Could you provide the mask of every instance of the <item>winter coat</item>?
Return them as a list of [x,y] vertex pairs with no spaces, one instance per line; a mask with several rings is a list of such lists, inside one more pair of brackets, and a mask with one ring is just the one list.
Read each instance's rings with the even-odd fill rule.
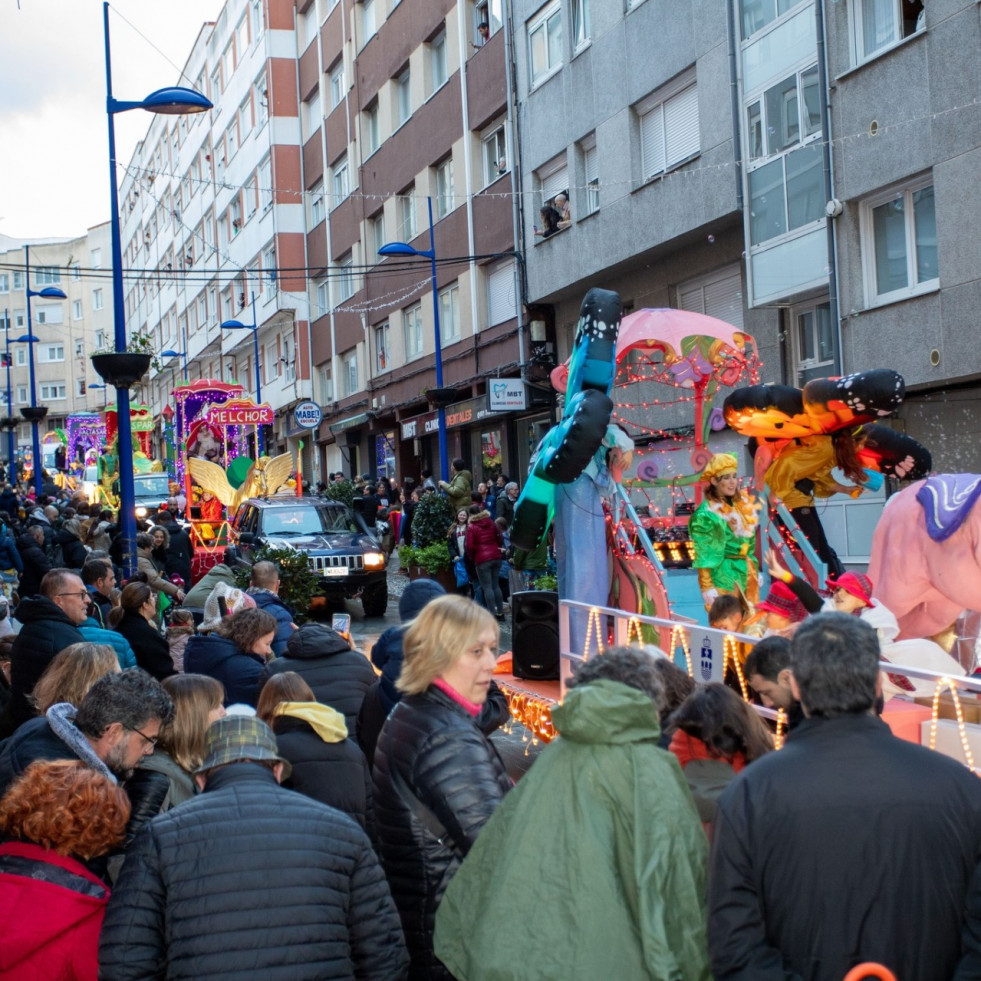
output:
[[182,608],[203,610],[206,601],[218,582],[224,582],[230,586],[236,586],[234,573],[230,567],[223,564],[214,566],[188,591],[182,604]]
[[181,674],[184,670],[184,658],[187,642],[190,637],[194,633],[182,631],[177,631],[173,627],[168,628],[167,639],[170,655],[176,671]]
[[22,561],[23,569],[21,575],[19,593],[21,597],[32,597],[37,595],[39,591],[41,578],[51,569],[51,564],[43,547],[39,545],[32,535],[26,533],[19,536],[16,540],[16,545]]
[[375,836],[370,773],[364,755],[354,741],[348,737],[341,714],[328,706],[315,702],[293,702],[280,705],[281,713],[273,719],[272,729],[276,735],[280,755],[292,764],[292,772],[283,785],[339,810],[354,818],[374,841]]
[[0,536],[0,570],[8,570],[12,569],[19,573],[23,572],[24,564],[12,534],[5,530]]
[[439,483],[444,489],[454,514],[463,509],[468,509],[472,503],[472,473],[465,469],[457,472],[449,483],[443,481]]
[[121,671],[137,665],[137,660],[133,649],[128,640],[119,631],[100,627],[98,623],[93,617],[89,617],[78,629],[86,640],[93,643],[112,647],[117,657]]
[[295,631],[293,610],[275,593],[268,589],[250,588],[246,591],[254,600],[257,608],[264,610],[276,619],[277,624],[272,646],[273,652],[276,657],[282,656],[287,651],[287,643]]
[[183,579],[186,587],[190,586],[192,575],[193,546],[190,537],[175,520],[161,526],[168,534],[165,559],[165,570],[168,576],[177,575]]
[[75,570],[80,570],[88,555],[88,550],[78,537],[66,528],[58,528],[53,530],[53,542],[55,546],[61,548],[64,567]]
[[[500,756],[463,707],[433,685],[423,693],[405,696],[389,716],[378,742],[373,773],[375,808],[379,838],[379,853],[399,912],[411,958],[410,981],[432,981],[451,977],[433,955],[434,916],[445,888],[491,814],[512,785]],[[421,819],[402,794],[411,793],[447,830],[440,838]],[[402,793],[393,780],[393,770],[404,785]]]
[[507,522],[509,529],[513,521],[515,504],[506,493],[502,492],[495,502],[495,510],[492,512],[495,518],[504,518]]
[[16,519],[20,504],[19,500],[15,492],[10,488],[5,488],[0,494],[0,511],[7,513],[13,518]]
[[29,842],[9,841],[0,846],[0,909],[0,975],[7,981],[36,981],[47,978],[69,981],[96,981],[98,973],[98,942],[110,890],[80,862]]
[[178,587],[168,581],[162,576],[146,550],[138,550],[137,567],[139,572],[145,572],[147,576],[147,583],[155,593],[163,593],[170,597],[175,597],[178,591]]
[[704,898],[707,843],[677,761],[657,746],[660,730],[656,707],[645,693],[617,682],[600,680],[568,691],[562,704],[553,706],[553,720],[561,737],[550,744],[490,818],[448,888],[436,916],[436,953],[454,975],[472,981],[527,978],[524,964],[535,962],[535,977],[544,981],[564,981],[575,978],[710,980],[706,943]]
[[788,736],[784,748],[752,763],[719,797],[710,867],[708,936],[714,975],[720,981],[798,978],[807,981],[843,978],[852,967],[864,961],[884,963],[901,979],[924,981],[981,976],[981,876],[976,872],[981,851],[981,781],[960,762],[893,736],[883,721],[865,714],[806,719]]
[[667,749],[678,759],[707,834],[711,837],[717,810],[717,801],[722,792],[747,765],[745,755],[738,751],[730,760],[716,754],[701,740],[685,732],[679,728],[672,735]]
[[394,981],[403,977],[407,960],[398,920],[387,885],[367,836],[350,818],[309,798],[278,786],[270,769],[252,762],[238,762],[212,772],[202,794],[150,821],[129,851],[107,910],[100,943],[100,977],[105,981],[166,977],[170,981],[226,979],[230,981],[347,981],[355,977],[369,981]]
[[127,640],[135,653],[137,665],[145,670],[155,678],[160,680],[177,673],[170,655],[168,642],[149,621],[137,611],[128,609],[115,629]]
[[168,783],[167,793],[158,809],[159,813],[168,810],[193,798],[197,791],[191,775],[186,771],[164,750],[157,748],[154,753],[143,758],[138,765],[138,771],[147,771],[164,776]]
[[221,682],[225,688],[225,706],[240,703],[255,706],[261,686],[259,682],[264,662],[262,656],[240,651],[231,640],[215,634],[195,634],[188,639],[184,655],[184,672],[205,674]]
[[475,566],[494,561],[502,561],[503,537],[501,531],[490,517],[488,512],[484,511],[471,518],[466,535],[465,553]]
[[270,662],[262,672],[260,688],[271,675],[286,671],[296,671],[311,688],[317,701],[334,708],[343,715],[349,732],[354,734],[358,715],[366,691],[373,683],[376,676],[365,654],[350,648],[346,640],[326,625],[317,623],[307,623],[292,634],[287,645],[287,654]]
[[41,596],[23,598],[17,607],[15,617],[24,625],[11,647],[11,694],[10,717],[15,727],[34,717],[36,713],[27,698],[44,671],[56,654],[71,644],[84,642],[85,638],[76,625],[51,599]]

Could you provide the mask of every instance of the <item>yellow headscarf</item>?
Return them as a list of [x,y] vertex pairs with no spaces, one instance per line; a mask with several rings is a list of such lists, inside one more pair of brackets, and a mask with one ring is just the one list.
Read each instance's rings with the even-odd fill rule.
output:
[[702,482],[710,483],[712,479],[726,472],[736,472],[738,468],[738,460],[733,454],[719,453],[713,456],[704,469],[700,478]]

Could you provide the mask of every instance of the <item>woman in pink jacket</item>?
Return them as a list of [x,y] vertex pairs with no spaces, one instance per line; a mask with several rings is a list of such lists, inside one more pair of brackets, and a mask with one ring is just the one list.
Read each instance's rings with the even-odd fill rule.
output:
[[474,504],[470,509],[470,515],[465,543],[465,554],[475,566],[483,598],[483,604],[487,609],[496,614],[498,620],[503,620],[503,597],[500,586],[499,577],[503,554],[503,539],[501,531],[496,525],[489,512]]

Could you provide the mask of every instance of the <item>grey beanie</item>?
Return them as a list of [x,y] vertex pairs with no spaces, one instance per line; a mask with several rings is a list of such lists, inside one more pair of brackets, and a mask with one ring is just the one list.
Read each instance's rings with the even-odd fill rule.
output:
[[426,578],[421,578],[412,581],[405,589],[399,601],[399,612],[401,623],[415,618],[430,601],[440,596],[447,595],[444,587],[434,580]]

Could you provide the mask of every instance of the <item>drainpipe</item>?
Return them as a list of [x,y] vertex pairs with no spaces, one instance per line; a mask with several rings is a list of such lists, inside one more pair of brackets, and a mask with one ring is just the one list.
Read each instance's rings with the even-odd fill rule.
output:
[[[507,0],[502,8],[505,22],[502,26],[505,36],[505,52],[507,99],[507,113],[509,128],[511,163],[510,173],[513,229],[513,246],[516,253],[520,251],[519,247],[523,241],[522,230],[522,213],[519,206],[521,158],[519,148],[515,76],[516,66],[512,55],[513,43],[513,32],[512,0]],[[519,376],[523,379],[526,374],[525,344],[522,321],[527,302],[527,284],[523,262],[516,261],[514,273],[515,296],[521,300],[517,305],[517,331],[519,366]]]
[[737,52],[737,30],[734,7],[736,0],[732,0],[727,6],[728,57],[730,74],[730,97],[733,137],[737,208],[742,212],[743,206],[742,157],[741,136],[741,114]]

